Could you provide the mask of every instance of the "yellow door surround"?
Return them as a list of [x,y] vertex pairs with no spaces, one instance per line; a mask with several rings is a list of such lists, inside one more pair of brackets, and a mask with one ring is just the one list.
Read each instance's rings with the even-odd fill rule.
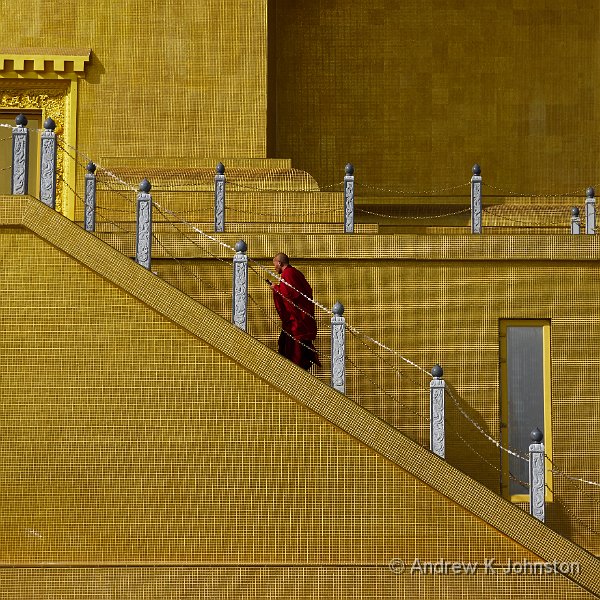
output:
[[[509,447],[509,429],[508,425],[509,417],[507,346],[507,330],[511,327],[539,327],[542,331],[543,393],[543,402],[544,410],[543,421],[544,437],[543,441],[546,455],[546,489],[545,498],[546,502],[553,502],[552,483],[552,421],[551,390],[551,335],[549,319],[500,319],[500,371],[501,393],[501,419],[502,441],[505,447]],[[505,456],[502,461],[502,482],[503,496],[513,502],[529,502],[529,496],[525,494],[511,494],[509,484],[510,475],[509,470],[509,462]]]
[[[56,210],[74,220],[76,163],[73,157],[76,144],[77,103],[78,80],[84,77],[86,64],[90,61],[91,49],[58,49],[54,48],[8,49],[0,48],[0,109],[15,110],[42,110],[42,122],[50,116],[56,123],[56,131],[63,143],[65,152],[59,150],[57,165],[57,197]],[[35,195],[36,184],[31,181],[30,190]]]

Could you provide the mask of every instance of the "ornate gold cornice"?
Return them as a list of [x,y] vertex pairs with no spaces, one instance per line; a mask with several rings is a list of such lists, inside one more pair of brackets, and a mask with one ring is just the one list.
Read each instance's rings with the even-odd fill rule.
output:
[[30,48],[13,49],[0,48],[0,71],[17,72],[53,72],[58,74],[69,73],[83,74],[86,63],[90,61],[91,49],[85,49]]
[[[77,98],[79,80],[85,78],[85,66],[91,59],[91,49],[47,48],[0,48],[0,108],[12,108],[22,110],[33,109],[42,111],[42,120],[50,116],[56,121],[56,133],[61,135],[69,148],[76,148]],[[59,152],[57,170],[59,178],[57,182],[57,209],[72,220],[74,217],[75,194],[66,191],[75,189],[75,162],[65,161]]]

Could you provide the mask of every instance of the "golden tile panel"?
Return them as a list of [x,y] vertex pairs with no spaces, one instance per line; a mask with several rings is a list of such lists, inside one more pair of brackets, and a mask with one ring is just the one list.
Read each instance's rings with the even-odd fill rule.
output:
[[291,598],[313,599],[320,598],[345,600],[352,597],[369,599],[388,598],[403,598],[409,600],[437,600],[463,598],[476,598],[484,600],[540,600],[551,599],[590,600],[597,597],[563,578],[526,575],[489,575],[479,574],[474,576],[438,575],[433,576],[393,575],[385,565],[321,567],[304,567],[292,565],[274,566],[265,565],[260,567],[246,566],[181,567],[159,568],[154,567],[77,569],[0,569],[0,583],[5,594],[13,600],[49,599],[74,597],[83,600],[95,600],[103,594],[118,593],[119,599],[128,600],[201,598],[206,600]]
[[308,0],[302,3],[278,1],[269,34],[277,53],[271,72],[275,155],[290,156],[295,166],[311,173],[321,185],[337,182],[346,162],[354,163],[358,196],[390,194],[377,188],[450,195],[458,192],[446,189],[468,183],[474,162],[481,164],[483,181],[495,187],[483,192],[536,195],[571,194],[599,181],[596,157],[600,152],[598,112],[587,101],[598,85],[596,70],[588,70],[582,78],[578,67],[594,61],[599,49],[596,32],[600,23],[598,5],[571,2],[553,3],[551,9],[545,2],[481,2],[476,8],[462,0],[412,0],[399,4],[391,1],[330,3]]
[[190,10],[189,3],[151,4],[136,0],[116,10],[113,2],[102,0],[92,5],[71,0],[50,0],[42,5],[29,5],[26,19],[15,19],[11,11],[4,11],[0,24],[10,35],[10,46],[16,48],[38,46],[62,48],[84,47],[93,49],[79,88],[78,145],[86,155],[98,161],[105,156],[137,156],[139,166],[161,166],[162,157],[266,157],[266,115],[267,1],[206,0],[200,10]]
[[[7,459],[0,468],[10,497],[3,505],[7,524],[4,563],[23,564],[51,562],[107,564],[167,561],[181,564],[194,562],[345,564],[385,564],[399,552],[412,559],[422,552],[436,561],[440,556],[494,558],[498,561],[567,558],[582,565],[574,581],[588,589],[600,591],[596,559],[425,450],[369,412],[289,363],[189,298],[38,202],[28,201],[22,223],[37,235],[18,234],[18,255],[9,233],[0,240],[19,261],[8,261],[2,276],[15,294],[6,295],[4,314],[3,418]],[[316,271],[301,265],[314,282]],[[459,377],[455,387],[469,389]]]

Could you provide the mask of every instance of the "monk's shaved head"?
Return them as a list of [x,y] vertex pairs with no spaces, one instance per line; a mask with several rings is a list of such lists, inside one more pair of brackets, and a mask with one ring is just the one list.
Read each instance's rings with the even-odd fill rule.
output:
[[274,256],[273,260],[278,262],[282,264],[283,265],[289,265],[289,257],[284,253],[279,253]]
[[279,275],[289,266],[289,257],[284,253],[277,253],[273,258],[273,264],[275,272]]

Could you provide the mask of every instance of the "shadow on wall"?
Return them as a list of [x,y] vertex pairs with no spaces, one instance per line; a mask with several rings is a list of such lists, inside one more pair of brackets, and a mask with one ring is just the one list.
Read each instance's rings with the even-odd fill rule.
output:
[[96,54],[92,51],[90,55],[90,60],[87,66],[86,71],[86,75],[85,80],[89,83],[95,85],[101,83],[101,76],[105,74],[105,70],[100,60]]
[[[545,512],[546,516],[545,524],[556,532],[568,539],[571,539],[572,531],[571,523],[572,519],[562,504],[556,501],[552,502],[546,502]],[[528,511],[528,504],[524,509]]]
[[497,494],[501,494],[501,477],[500,454],[495,444],[485,437],[472,422],[477,423],[487,435],[495,439],[498,437],[488,430],[485,424],[485,419],[467,403],[463,399],[454,387],[446,381],[446,397],[445,408],[446,430],[446,461],[481,483]]

